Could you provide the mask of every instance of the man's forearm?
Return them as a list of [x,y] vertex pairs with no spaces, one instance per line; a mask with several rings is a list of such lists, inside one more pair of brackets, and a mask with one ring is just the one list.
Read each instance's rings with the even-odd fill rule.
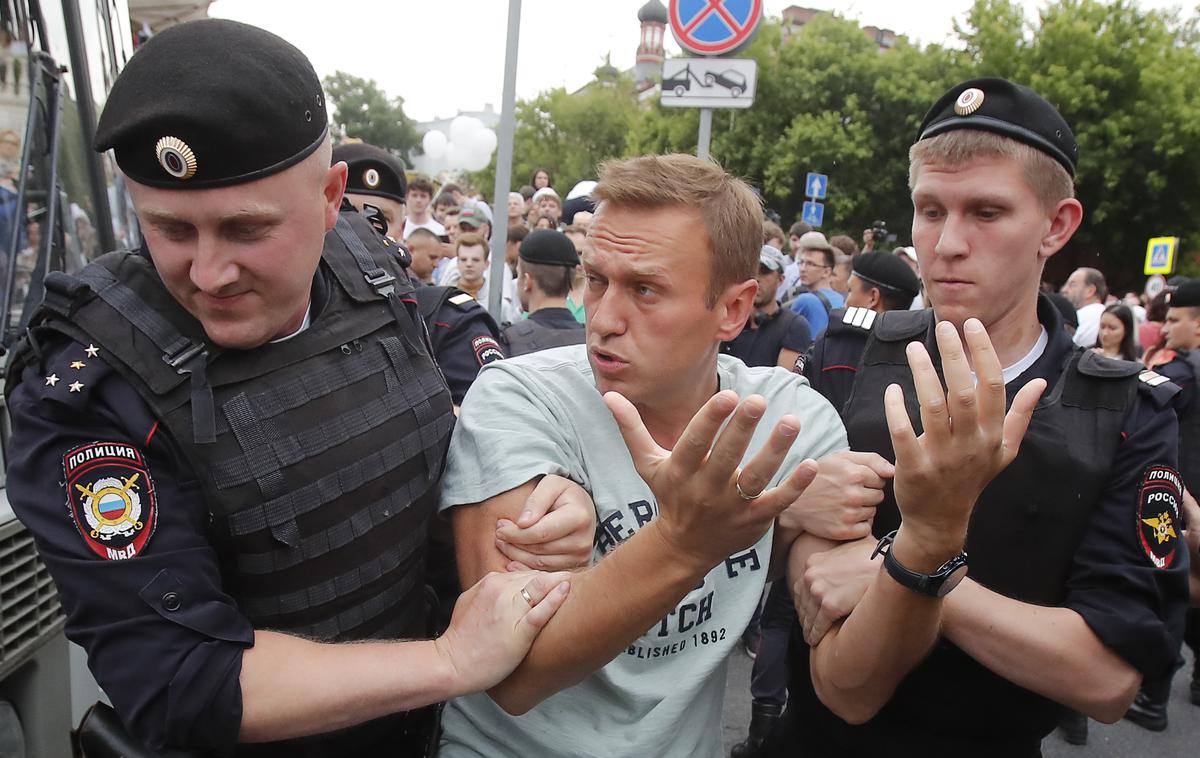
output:
[[[891,698],[900,681],[926,656],[938,637],[943,601],[917,593],[900,585],[885,571],[880,571],[859,603],[844,621],[830,630],[813,650],[810,659],[810,670],[815,690],[825,705],[849,723],[862,723],[873,717]],[[901,563],[920,571],[929,570],[928,561],[912,560],[907,539],[902,528],[892,547]]]
[[1134,668],[1101,643],[1080,615],[1070,609],[1032,605],[1003,596],[967,579],[947,597],[943,633],[952,642],[994,673],[1016,684],[1100,721],[1111,723],[1121,718],[1136,694],[1142,678]]
[[712,567],[675,551],[651,522],[593,566],[573,576],[570,596],[538,637],[526,658],[507,679],[488,691],[494,700],[509,713],[520,715],[553,694],[579,682],[621,653],[628,645],[666,616],[687,593],[694,589]]
[[243,713],[239,736],[240,742],[266,742],[325,733],[390,714],[422,707],[464,694],[456,672],[437,651],[435,641],[379,642],[348,644],[323,644],[275,632],[255,631],[255,645],[243,653],[240,681]]

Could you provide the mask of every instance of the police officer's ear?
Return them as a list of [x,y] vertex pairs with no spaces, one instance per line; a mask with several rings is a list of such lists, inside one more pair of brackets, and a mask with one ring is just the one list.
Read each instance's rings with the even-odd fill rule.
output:
[[878,312],[883,311],[882,304],[883,300],[881,290],[877,287],[870,287],[868,293],[869,301],[866,307],[870,310]]
[[1056,203],[1050,217],[1050,227],[1042,239],[1038,257],[1045,259],[1053,255],[1063,248],[1073,235],[1081,223],[1083,215],[1082,205],[1076,198],[1064,198]]
[[[325,220],[325,228],[327,232],[333,229],[336,223],[342,199],[346,190],[348,174],[348,168],[346,162],[338,161],[323,172],[321,179],[321,191],[324,202]],[[323,151],[319,149],[312,157],[320,160]]]

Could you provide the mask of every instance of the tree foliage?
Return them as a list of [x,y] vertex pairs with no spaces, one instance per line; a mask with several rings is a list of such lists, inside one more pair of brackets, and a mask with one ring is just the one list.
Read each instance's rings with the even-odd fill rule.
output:
[[375,81],[338,71],[322,80],[329,101],[334,107],[332,117],[335,139],[354,138],[390,150],[402,158],[420,153],[420,141],[413,121],[404,114],[402,97],[388,97]]
[[[970,76],[1002,76],[1030,86],[1058,107],[1074,130],[1079,144],[1078,192],[1086,219],[1068,248],[1051,260],[1047,278],[1061,282],[1076,265],[1098,265],[1121,287],[1139,286],[1146,239],[1162,235],[1182,236],[1184,250],[1200,251],[1200,77],[1200,39],[1195,18],[1182,18],[1177,11],[1140,10],[1131,0],[1056,0],[1031,19],[1016,0],[977,0],[956,28],[957,39],[946,45],[917,46],[902,38],[884,52],[855,23],[831,14],[821,14],[787,39],[778,24],[766,23],[743,55],[758,61],[758,89],[752,109],[714,112],[711,152],[727,169],[751,181],[787,223],[798,217],[804,197],[804,173],[813,170],[830,176],[825,215],[827,232],[856,234],[873,220],[880,217],[906,243],[912,214],[907,183],[907,153],[926,110],[944,90]],[[556,89],[519,104],[513,186],[519,186],[537,165],[550,167],[560,190],[595,174],[594,164],[607,157],[696,150],[697,110],[638,106],[629,81],[597,84],[574,96]],[[1200,253],[1184,258],[1184,273],[1200,273]]]

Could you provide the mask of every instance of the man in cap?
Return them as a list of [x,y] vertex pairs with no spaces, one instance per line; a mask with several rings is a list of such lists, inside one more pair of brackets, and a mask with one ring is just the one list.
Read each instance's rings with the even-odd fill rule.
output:
[[[896,460],[895,481],[875,514],[873,539],[827,548],[804,535],[793,546],[790,567],[800,619],[794,647],[785,726],[772,736],[773,754],[784,755],[800,743],[810,755],[909,754],[1037,756],[1063,705],[1111,723],[1123,715],[1143,678],[1159,678],[1173,668],[1187,595],[1187,560],[1179,536],[1182,483],[1176,471],[1177,425],[1169,403],[1176,390],[1140,374],[1137,365],[1107,360],[1072,345],[1053,306],[1037,295],[1045,261],[1065,245],[1083,218],[1072,182],[1077,154],[1072,130],[1053,107],[1030,89],[997,78],[966,81],[944,94],[926,115],[910,153],[914,243],[933,311],[889,311],[876,317],[843,416],[852,448]],[[995,418],[1011,402],[999,458],[961,455],[957,447],[971,442],[978,419]],[[933,496],[942,517],[933,531],[911,522],[904,509]],[[974,468],[1002,469],[992,482]],[[1017,453],[1017,429],[1029,425]],[[972,347],[968,364],[959,335]]]
[[503,331],[503,339],[509,355],[513,357],[554,347],[582,344],[585,340],[585,330],[566,306],[566,297],[570,292],[579,260],[574,244],[562,233],[555,230],[534,230],[521,242],[517,266],[517,290],[521,306],[528,316],[509,325]]
[[804,317],[810,325],[814,336],[819,336],[827,326],[831,309],[843,307],[844,297],[832,287],[836,258],[834,249],[821,232],[809,231],[801,237],[797,262],[800,268],[798,281],[807,290],[785,306]]
[[811,330],[804,317],[781,307],[776,299],[777,289],[781,286],[786,259],[778,249],[768,245],[762,245],[756,277],[759,286],[754,301],[754,311],[738,336],[722,345],[722,352],[738,358],[749,366],[779,366],[790,370],[797,360],[812,344]]
[[540,214],[550,216],[553,220],[555,226],[557,226],[562,216],[563,208],[561,199],[555,190],[550,187],[543,187],[535,192],[532,199],[533,204],[537,209]]
[[89,665],[126,727],[155,752],[174,747],[215,754],[306,755],[422,754],[432,732],[431,703],[492,685],[510,672],[565,595],[560,576],[534,573],[491,577],[463,594],[446,635],[431,642],[422,565],[452,421],[449,394],[424,346],[423,331],[396,248],[353,209],[341,212],[347,165],[333,164],[320,79],[301,52],[273,34],[231,21],[205,20],[170,28],[141,46],[115,82],[98,125],[95,148],[113,151],[130,189],[146,242],[141,251],[105,255],[75,275],[50,274],[44,305],[10,365],[6,390],[13,428],[8,490],[12,505],[33,534],[62,598],[68,636],[87,650]]
[[885,252],[861,253],[854,261],[845,308],[831,311],[829,327],[813,346],[810,354],[798,365],[813,387],[840,411],[849,397],[862,353],[878,315],[890,310],[907,310],[920,288],[919,279],[898,256]]
[[[449,385],[453,404],[459,405],[484,362],[503,358],[498,343],[499,329],[487,311],[469,295],[454,286],[416,286],[415,291],[419,312],[426,324],[435,357]],[[348,165],[346,199],[361,212],[370,206],[379,208],[387,224],[387,233],[398,232],[404,225],[404,200],[407,190],[403,167],[397,159],[385,150],[365,143],[351,143],[337,146],[333,152],[333,162],[343,161]],[[432,275],[435,252],[440,260],[440,244],[433,232],[425,227],[415,227],[405,241],[411,243],[409,273],[423,284]]]

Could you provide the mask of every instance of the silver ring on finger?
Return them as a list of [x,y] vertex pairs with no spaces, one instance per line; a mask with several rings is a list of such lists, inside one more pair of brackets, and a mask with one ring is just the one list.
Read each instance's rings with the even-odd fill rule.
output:
[[740,479],[735,481],[735,488],[739,496],[746,501],[751,501],[761,496],[762,492],[751,495],[748,494],[740,487]]
[[534,607],[536,604],[536,602],[528,591],[527,587],[521,587],[520,594],[528,604],[530,607]]

